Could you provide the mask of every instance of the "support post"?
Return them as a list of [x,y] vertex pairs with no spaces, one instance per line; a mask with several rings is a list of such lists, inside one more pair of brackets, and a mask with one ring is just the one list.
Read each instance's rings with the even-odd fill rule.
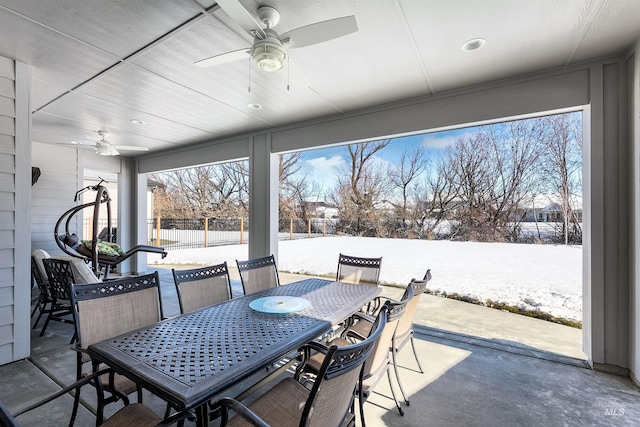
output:
[[273,255],[277,260],[278,248],[278,226],[279,218],[278,214],[279,186],[279,154],[273,154],[271,148],[271,133],[254,135],[250,144],[249,167],[249,212],[250,234],[248,255],[250,259]]

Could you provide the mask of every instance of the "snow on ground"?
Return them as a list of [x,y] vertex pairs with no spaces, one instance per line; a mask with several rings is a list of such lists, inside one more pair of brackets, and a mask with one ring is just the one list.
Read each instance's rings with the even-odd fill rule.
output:
[[[278,267],[279,271],[335,276],[339,253],[365,257],[383,257],[380,278],[381,282],[387,284],[405,285],[413,278],[421,278],[428,267],[432,270],[433,278],[429,285],[431,290],[472,296],[481,301],[491,300],[529,309],[536,309],[555,316],[578,321],[582,321],[582,246],[576,246],[411,240],[403,239],[387,239],[342,236],[283,241],[279,243]],[[207,265],[224,262],[235,267],[235,260],[248,259],[248,245],[232,245],[197,249],[171,250],[165,260],[154,254],[148,254],[148,264],[196,264]]]

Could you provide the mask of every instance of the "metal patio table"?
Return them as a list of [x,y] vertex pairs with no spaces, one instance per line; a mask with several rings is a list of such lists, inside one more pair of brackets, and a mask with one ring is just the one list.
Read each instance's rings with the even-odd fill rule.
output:
[[[331,330],[332,326],[344,320],[378,295],[381,290],[376,286],[347,284],[321,279],[307,279],[227,301],[193,312],[163,321],[148,327],[91,345],[87,348],[95,364],[102,362],[134,381],[171,404],[176,410],[197,409],[199,425],[207,425],[207,418],[204,411],[209,400],[312,340]],[[287,314],[270,314],[253,311],[249,305],[253,300],[268,296],[292,296],[307,299],[312,305],[302,312]]]

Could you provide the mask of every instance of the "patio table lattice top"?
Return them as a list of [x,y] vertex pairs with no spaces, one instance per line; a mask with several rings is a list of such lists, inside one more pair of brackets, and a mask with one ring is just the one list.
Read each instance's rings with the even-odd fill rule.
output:
[[[221,391],[307,342],[330,330],[332,325],[343,320],[379,293],[374,287],[362,285],[347,285],[320,279],[308,279],[221,303],[138,330],[91,346],[89,350],[97,359],[105,362],[120,372],[183,407],[192,407],[213,394]],[[249,307],[251,301],[266,296],[292,296],[306,298],[311,304],[309,308],[301,312],[282,314],[256,312]]]

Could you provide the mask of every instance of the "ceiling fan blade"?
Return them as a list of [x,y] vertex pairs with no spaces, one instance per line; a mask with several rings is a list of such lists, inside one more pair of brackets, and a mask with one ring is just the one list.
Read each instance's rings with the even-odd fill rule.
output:
[[95,145],[91,144],[81,143],[61,142],[57,142],[56,144],[57,146],[61,146],[80,149],[89,150],[95,149]]
[[243,49],[229,52],[211,57],[195,62],[194,65],[205,68],[220,65],[238,60],[247,59],[250,48]]
[[116,145],[113,147],[117,150],[130,151],[149,151],[148,147],[139,146],[127,145]]
[[237,0],[217,0],[216,3],[238,24],[253,37],[255,32],[259,33],[262,39],[265,37],[265,33],[259,20],[251,13]]
[[340,18],[324,21],[298,28],[282,34],[279,38],[284,44],[290,38],[291,48],[296,48],[303,47],[335,39],[358,31],[357,23],[354,15]]

